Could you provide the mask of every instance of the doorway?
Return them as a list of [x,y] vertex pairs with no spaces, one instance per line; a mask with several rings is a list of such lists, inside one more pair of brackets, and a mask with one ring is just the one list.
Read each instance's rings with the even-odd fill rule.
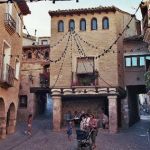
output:
[[42,93],[36,93],[36,100],[35,115],[35,120],[39,123],[36,123],[40,125],[40,127],[42,127],[44,129],[51,129],[52,127],[52,123],[53,109],[53,105],[52,100],[49,94],[50,93],[44,93],[40,92]]

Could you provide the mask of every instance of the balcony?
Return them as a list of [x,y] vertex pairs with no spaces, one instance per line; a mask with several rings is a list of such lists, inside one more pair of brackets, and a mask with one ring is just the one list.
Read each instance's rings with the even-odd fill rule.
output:
[[48,72],[44,72],[46,73],[40,73],[40,87],[44,88],[48,88],[49,86],[49,81],[50,73]]
[[14,69],[10,66],[7,64],[5,69],[3,68],[1,73],[0,80],[0,87],[5,88],[13,87],[14,85]]
[[89,73],[85,74],[77,74],[73,73],[72,76],[72,86],[98,86],[98,72],[94,72],[93,74],[87,74]]
[[14,32],[16,31],[16,23],[12,16],[8,13],[5,13],[4,21],[6,29],[9,31]]

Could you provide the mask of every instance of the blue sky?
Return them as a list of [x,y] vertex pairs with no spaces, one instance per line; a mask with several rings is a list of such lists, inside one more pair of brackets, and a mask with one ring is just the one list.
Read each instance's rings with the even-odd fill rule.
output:
[[[71,0],[73,1],[69,1],[61,2],[59,1],[54,4],[50,1],[45,1],[28,3],[29,7],[30,7],[31,13],[30,15],[24,17],[24,23],[26,27],[31,35],[34,35],[34,31],[36,28],[37,32],[37,36],[50,36],[50,17],[48,13],[49,10],[66,9],[78,8],[82,8],[97,7],[101,5],[104,6],[112,6],[112,5],[116,6],[121,9],[130,13],[134,13],[136,8],[137,8],[141,1],[142,0],[79,0],[78,4],[77,2],[76,4],[76,0]],[[140,10],[137,14],[137,18],[141,20],[141,17]]]

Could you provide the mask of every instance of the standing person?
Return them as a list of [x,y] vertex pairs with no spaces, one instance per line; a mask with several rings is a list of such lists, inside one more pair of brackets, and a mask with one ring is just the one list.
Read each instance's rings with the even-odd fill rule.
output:
[[79,115],[77,111],[74,112],[74,117],[73,118],[75,127],[77,130],[80,126],[80,122]]
[[107,115],[105,114],[103,110],[101,110],[99,116],[99,120],[102,128],[104,129],[108,129],[109,127],[109,119]]
[[27,131],[25,131],[25,134],[31,135],[32,133],[31,134],[32,128],[32,114],[29,114],[27,121]]
[[97,120],[93,114],[90,115],[89,127],[91,131],[91,135],[92,145],[92,149],[95,149],[96,147],[96,143],[95,145],[96,140],[97,132],[98,134]]
[[103,129],[108,129],[109,127],[109,119],[107,115],[103,113],[102,116],[103,117],[102,120],[102,125]]
[[72,121],[69,121],[68,125],[67,123],[67,130],[68,140],[71,141],[72,139],[72,129],[73,129],[72,125]]

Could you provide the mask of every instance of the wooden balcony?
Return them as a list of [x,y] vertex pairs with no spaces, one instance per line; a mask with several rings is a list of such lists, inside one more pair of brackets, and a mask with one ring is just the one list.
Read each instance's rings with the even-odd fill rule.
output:
[[40,73],[40,87],[45,88],[49,87],[49,81],[50,73],[48,72],[44,72],[46,73]]
[[11,32],[15,32],[16,30],[16,23],[12,16],[8,13],[5,13],[4,21],[6,29]]
[[0,80],[0,87],[5,88],[13,87],[14,85],[14,69],[10,66],[7,64],[6,67],[6,69],[3,68],[1,73]]

